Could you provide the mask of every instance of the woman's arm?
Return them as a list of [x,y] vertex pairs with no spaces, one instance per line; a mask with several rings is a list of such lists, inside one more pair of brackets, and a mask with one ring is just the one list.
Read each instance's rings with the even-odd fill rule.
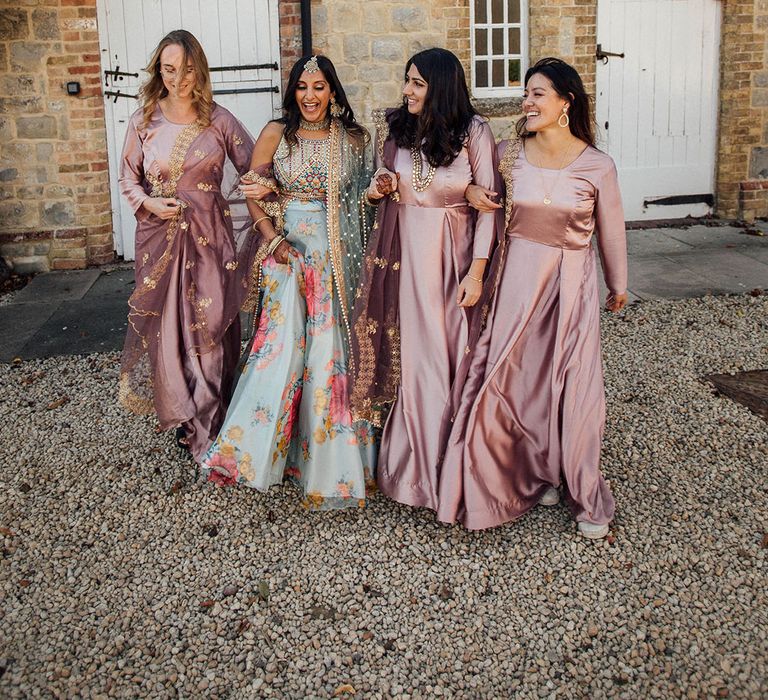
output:
[[[459,285],[457,300],[459,306],[469,307],[477,303],[481,294],[484,274],[494,237],[494,224],[495,214],[491,211],[487,212],[479,211],[476,218],[473,243],[473,260],[467,273]],[[494,173],[496,144],[489,125],[486,121],[474,123],[471,128],[469,140],[467,146],[473,184],[492,191],[494,186]]]
[[[262,130],[253,149],[248,169],[254,170],[267,163],[272,163],[273,159],[282,137],[284,126],[278,122],[269,122]],[[240,189],[245,197],[250,212],[250,206],[253,200],[260,200],[276,190],[276,183],[271,181],[272,187],[262,182],[253,182],[242,179]]]
[[620,311],[627,303],[627,258],[626,235],[623,208],[617,173],[615,165],[611,162],[610,167],[602,177],[596,186],[595,223],[595,233],[597,237],[597,246],[601,258],[604,278],[609,291],[605,307],[612,311]]

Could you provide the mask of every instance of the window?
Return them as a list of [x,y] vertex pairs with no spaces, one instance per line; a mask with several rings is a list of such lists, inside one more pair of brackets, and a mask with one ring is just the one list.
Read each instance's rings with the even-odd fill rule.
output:
[[470,20],[472,67],[472,90],[475,97],[504,97],[521,95],[523,90],[522,83],[527,66],[528,41],[527,28],[528,0],[470,0]]

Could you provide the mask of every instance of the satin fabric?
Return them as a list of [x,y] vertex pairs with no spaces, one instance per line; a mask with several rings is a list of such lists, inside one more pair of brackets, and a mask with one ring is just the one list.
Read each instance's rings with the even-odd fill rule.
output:
[[[437,168],[431,185],[423,192],[414,191],[412,180],[412,160],[410,150],[398,149],[394,168],[400,173],[398,222],[400,234],[401,259],[399,293],[399,317],[401,380],[397,398],[388,417],[382,438],[377,479],[381,491],[400,503],[437,508],[438,468],[441,454],[440,425],[449,400],[456,367],[466,348],[468,329],[467,313],[456,302],[459,281],[466,273],[474,257],[487,258],[494,236],[494,214],[475,215],[464,197],[467,185],[473,182],[488,187],[494,186],[494,140],[487,122],[475,117],[466,146],[450,166]],[[422,175],[429,165],[422,159]]]
[[542,191],[554,173],[533,167],[522,152],[510,171],[514,182],[514,207],[507,232],[507,253],[492,315],[471,357],[467,379],[461,391],[440,474],[438,518],[445,522],[461,522],[471,530],[492,527],[517,518],[536,505],[548,486],[563,486],[575,519],[600,524],[609,523],[614,514],[614,498],[598,467],[606,412],[600,348],[599,310],[595,255],[590,243],[595,231],[608,285],[616,293],[626,289],[626,244],[623,214],[615,167],[610,157],[590,147],[563,171],[551,194],[552,205],[544,205]]
[[[143,125],[143,110],[137,110],[130,119],[121,160],[120,190],[136,214],[136,288],[129,301],[129,325],[123,353],[120,383],[120,401],[135,413],[156,413],[161,430],[183,426],[192,454],[199,462],[222,423],[239,352],[240,329],[238,311],[245,290],[240,273],[229,205],[221,189],[227,157],[241,174],[247,171],[254,141],[238,120],[224,108],[214,104],[209,127],[171,123],[157,106],[147,127]],[[183,206],[176,218],[164,221],[144,209],[141,204],[149,197],[175,197]]]

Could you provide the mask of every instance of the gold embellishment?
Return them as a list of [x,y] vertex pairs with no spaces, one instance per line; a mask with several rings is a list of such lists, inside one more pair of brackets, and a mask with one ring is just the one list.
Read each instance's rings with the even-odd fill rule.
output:
[[225,264],[225,268],[228,270],[232,271],[236,270],[238,266],[238,262],[236,261],[232,261],[230,262]]
[[253,170],[250,170],[240,178],[247,183],[252,183],[259,184],[270,189],[275,193],[279,193],[279,188],[275,182],[257,173]]
[[150,254],[148,253],[144,253],[144,254],[142,257],[142,265],[146,264],[150,256]]
[[348,362],[349,371],[354,374],[355,370],[355,360],[351,337],[351,329],[349,320],[348,301],[345,287],[340,278],[342,267],[342,255],[340,235],[339,213],[340,203],[340,180],[342,168],[341,157],[341,143],[343,129],[338,119],[332,119],[329,136],[329,151],[327,181],[327,232],[333,279],[334,280],[349,351]]
[[198,189],[205,192],[209,192],[212,191],[213,187],[211,184],[207,183],[198,183],[197,186]]
[[392,265],[392,269],[397,272],[400,268],[400,262],[396,262]]
[[388,263],[386,259],[375,257],[373,260],[374,265],[382,269],[386,267]]
[[195,266],[195,262],[193,261],[187,261],[185,265],[185,269],[191,269]]
[[209,244],[209,240],[207,237],[201,236],[197,239],[198,244],[203,245],[201,246],[206,246]]
[[153,279],[149,276],[145,276],[142,281],[143,285],[147,287],[149,289],[153,289],[157,286],[157,281]]
[[202,159],[206,157],[207,156],[207,152],[199,149],[194,150],[194,155],[200,159]]
[[373,113],[373,119],[376,132],[376,140],[377,152],[380,160],[383,162],[384,154],[384,145],[389,135],[389,125],[386,118],[386,110],[375,110]]
[[148,398],[141,397],[134,392],[130,386],[130,375],[126,372],[120,374],[118,393],[118,399],[120,404],[136,415],[148,415],[154,412],[154,408],[153,401]]
[[269,245],[269,241],[262,244],[255,254],[251,268],[250,275],[250,281],[247,294],[241,306],[241,310],[253,314],[254,332],[258,319],[259,304],[262,276],[262,265],[267,256]]
[[243,144],[243,140],[237,135],[236,134],[233,138],[233,141],[235,145],[240,146]]
[[318,63],[317,56],[313,55],[304,65],[304,69],[306,72],[311,74],[320,71],[320,68]]
[[189,224],[185,221],[180,224],[180,228],[185,231],[189,228]]
[[231,216],[231,212],[229,209],[225,209],[223,213],[224,217],[229,217]]

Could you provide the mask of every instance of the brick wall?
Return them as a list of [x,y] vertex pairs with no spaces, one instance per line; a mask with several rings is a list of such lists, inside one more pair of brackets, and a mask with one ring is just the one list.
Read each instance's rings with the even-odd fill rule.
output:
[[[106,262],[113,258],[112,234],[103,103],[101,98],[98,36],[96,25],[96,0],[28,0],[20,4],[1,0],[0,5],[0,209],[0,254],[13,259],[18,269],[73,269]],[[66,81],[80,81],[83,90],[76,96],[66,95]]]
[[728,0],[724,5],[721,50],[721,68],[717,181],[717,212],[719,216],[749,220],[768,216],[768,67],[766,63],[766,50],[768,42],[768,0]]

